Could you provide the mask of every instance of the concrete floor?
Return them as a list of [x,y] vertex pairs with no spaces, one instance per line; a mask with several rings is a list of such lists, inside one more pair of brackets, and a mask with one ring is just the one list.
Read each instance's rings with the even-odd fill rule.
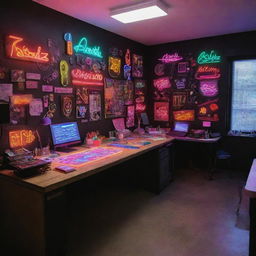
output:
[[69,229],[68,256],[200,256],[248,256],[248,244],[249,234],[247,230],[236,227],[237,218],[235,213],[239,198],[239,190],[245,179],[238,174],[231,178],[224,172],[217,174],[214,181],[208,181],[202,171],[196,170],[180,170],[176,175],[175,180],[159,195],[155,195],[146,191],[123,184],[99,185],[95,184],[86,186],[81,190],[81,186],[72,196],[72,201],[70,207]]

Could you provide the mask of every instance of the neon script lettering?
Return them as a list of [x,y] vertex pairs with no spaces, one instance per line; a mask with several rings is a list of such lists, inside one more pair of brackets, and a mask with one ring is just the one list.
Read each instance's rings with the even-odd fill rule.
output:
[[195,75],[195,77],[197,80],[210,79],[216,79],[220,78],[221,74],[220,76],[220,69],[216,67],[212,67],[207,65],[205,66],[200,66],[197,71]]
[[7,55],[8,57],[18,59],[36,62],[39,62],[44,63],[49,62],[48,53],[46,52],[42,52],[42,47],[40,46],[37,47],[36,51],[33,51],[28,48],[25,44],[21,44],[21,43],[24,39],[23,38],[11,35],[10,34],[7,38],[7,48],[6,46]]
[[210,53],[207,53],[204,51],[200,53],[197,59],[198,64],[213,63],[219,63],[221,60],[221,56],[217,55],[213,49]]
[[89,72],[78,69],[73,69],[71,73],[72,77],[72,83],[75,85],[90,85],[103,86],[103,75],[99,73],[97,73]]
[[101,50],[99,46],[89,47],[88,44],[87,39],[88,38],[85,37],[81,38],[78,44],[74,46],[74,49],[76,53],[81,53],[91,55],[99,58],[103,58]]
[[175,53],[171,55],[169,54],[164,54],[162,58],[161,59],[157,59],[163,62],[164,63],[169,63],[178,61],[183,59],[183,57],[179,56],[178,53]]
[[14,131],[10,131],[9,134],[9,140],[10,148],[23,147],[28,145],[32,143],[35,139],[35,137],[32,130],[16,130]]

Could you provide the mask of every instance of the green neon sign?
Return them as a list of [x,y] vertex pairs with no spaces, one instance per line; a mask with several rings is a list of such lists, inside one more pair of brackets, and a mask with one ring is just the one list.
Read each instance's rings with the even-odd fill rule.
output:
[[213,63],[217,63],[221,62],[221,56],[217,55],[213,49],[210,53],[207,53],[204,51],[200,53],[197,59],[197,63],[200,64]]
[[82,38],[81,38],[77,45],[74,46],[74,49],[76,53],[81,53],[91,55],[99,58],[103,58],[102,54],[101,49],[99,46],[89,47],[88,44],[87,39],[88,38],[84,37]]

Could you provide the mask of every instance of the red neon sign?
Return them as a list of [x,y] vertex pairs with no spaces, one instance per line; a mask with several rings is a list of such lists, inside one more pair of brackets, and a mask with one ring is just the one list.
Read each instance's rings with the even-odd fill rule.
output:
[[24,43],[22,43],[24,39],[20,37],[9,35],[6,39],[6,52],[8,57],[16,59],[25,60],[29,61],[45,63],[49,62],[48,53],[46,52],[42,52],[42,47],[40,46],[39,45],[35,51],[33,51],[27,47]]
[[71,73],[72,77],[72,83],[75,85],[88,85],[103,86],[103,78],[104,78],[102,74],[100,73],[95,73],[82,70],[78,69],[73,69]]
[[195,77],[197,80],[210,79],[215,79],[220,78],[220,69],[216,67],[212,67],[207,65],[205,66],[200,66],[197,71],[195,75]]

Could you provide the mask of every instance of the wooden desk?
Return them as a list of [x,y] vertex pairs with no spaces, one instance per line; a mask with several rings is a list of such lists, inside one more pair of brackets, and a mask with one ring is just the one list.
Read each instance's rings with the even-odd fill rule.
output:
[[[13,174],[13,171],[7,170],[0,171],[0,203],[1,207],[0,212],[0,255],[49,256],[65,255],[66,233],[66,200],[67,186],[73,183],[84,179],[90,176],[118,165],[131,159],[137,159],[137,157],[148,156],[140,161],[150,162],[159,162],[159,170],[153,167],[145,173],[158,172],[150,176],[158,180],[157,183],[161,185],[161,172],[166,173],[166,165],[162,166],[163,154],[160,154],[164,148],[168,148],[174,139],[170,137],[159,141],[151,141],[151,144],[142,147],[138,149],[123,149],[122,153],[91,163],[85,165],[74,172],[66,174],[52,170],[56,164],[52,163],[52,169],[46,173],[38,176],[24,179],[19,178]],[[86,150],[81,147],[76,150]],[[146,155],[152,153],[150,156]],[[145,140],[151,140],[146,138]]]
[[250,205],[249,209],[250,215],[250,232],[249,251],[249,256],[256,256],[256,159],[254,159],[250,170],[248,178],[246,184],[245,188],[245,192],[249,195],[250,199]]

